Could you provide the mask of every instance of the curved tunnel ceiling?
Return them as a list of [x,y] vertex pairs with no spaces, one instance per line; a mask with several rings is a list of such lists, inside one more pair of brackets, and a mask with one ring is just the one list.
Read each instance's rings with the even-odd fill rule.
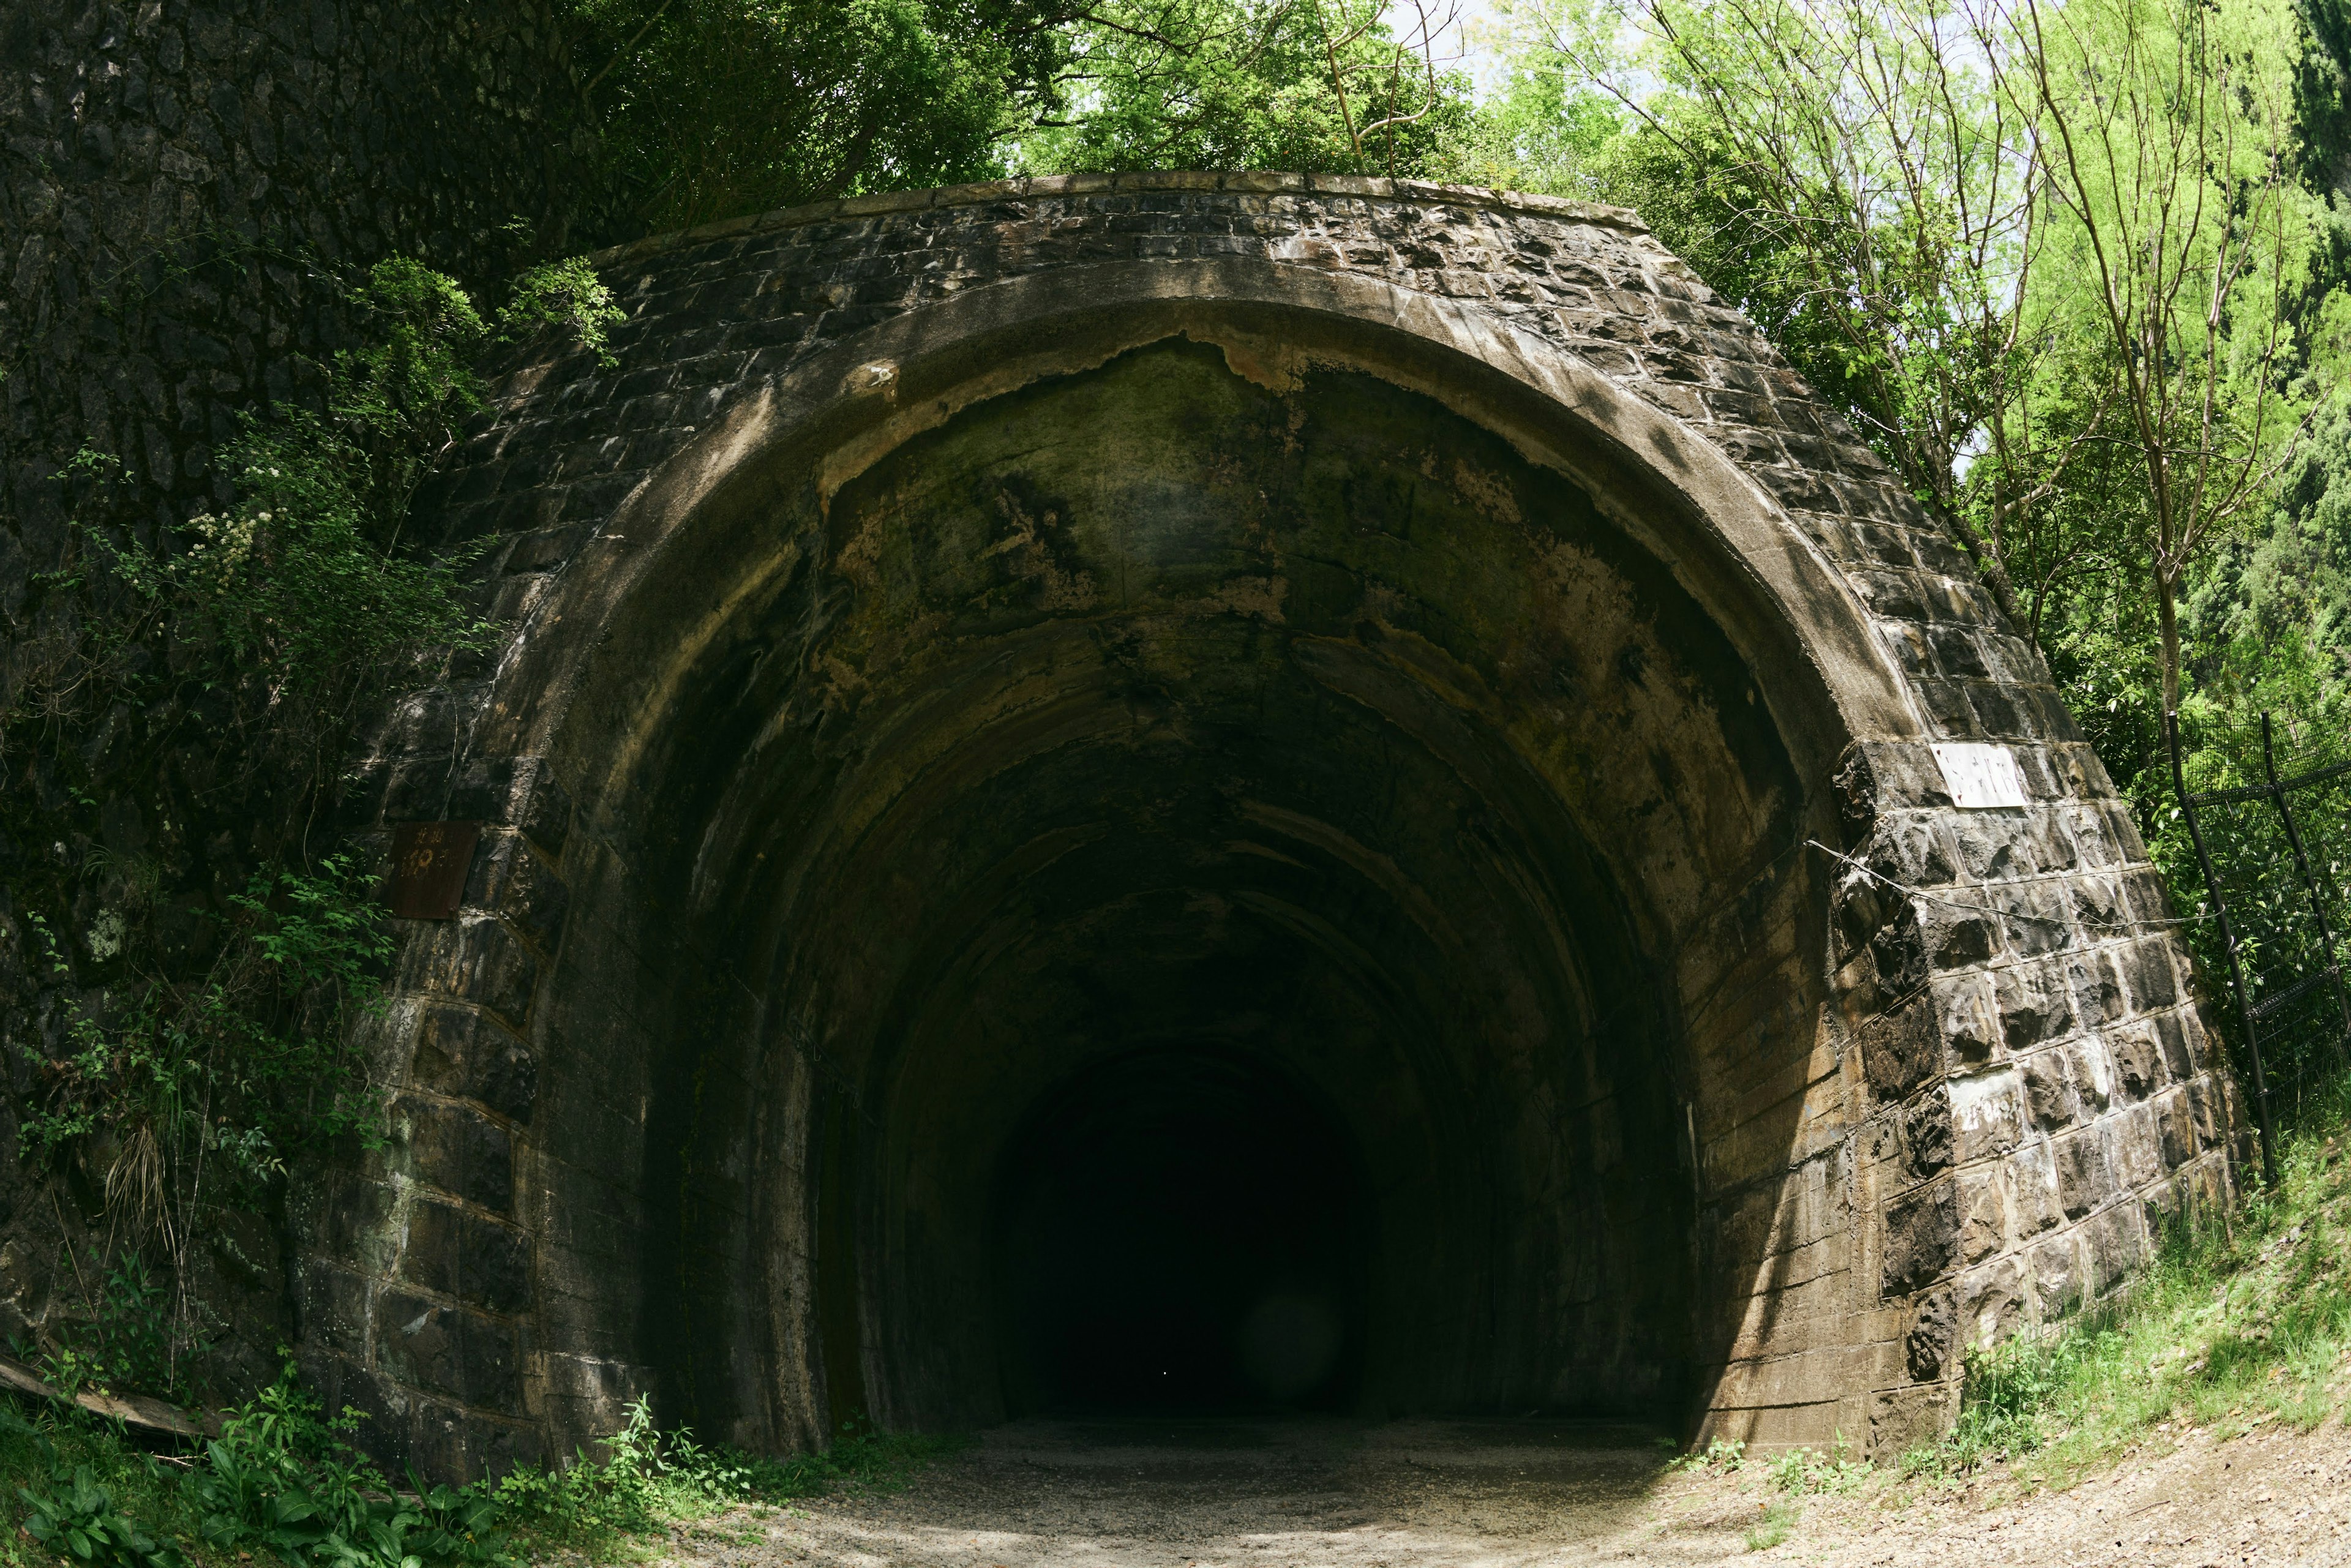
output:
[[[1719,624],[1579,486],[1423,394],[1346,368],[1251,380],[1218,348],[1175,337],[976,404],[892,450],[827,497],[799,497],[799,565],[733,618],[694,668],[637,776],[702,927],[768,1000],[759,1044],[681,1040],[684,1057],[734,1051],[754,1097],[783,1096],[812,1051],[857,1107],[848,1164],[820,1179],[800,1148],[743,1149],[749,1190],[788,1197],[716,1221],[741,1233],[706,1246],[751,1268],[818,1203],[855,1207],[830,1249],[856,1256],[830,1335],[857,1334],[854,1402],[899,1423],[968,1426],[1021,1404],[1002,1325],[972,1303],[1005,1296],[988,1216],[1030,1109],[1108,1058],[1174,1050],[1251,1055],[1331,1106],[1375,1194],[1352,1397],[1382,1408],[1638,1404],[1680,1387],[1691,1353],[1687,1180],[1679,1127],[1683,936],[1785,855],[1807,803],[1752,672]],[[675,1370],[705,1424],[736,1399],[735,1352],[705,1341]],[[696,1324],[726,1319],[742,1278],[672,1265],[662,1289],[712,1297]]]

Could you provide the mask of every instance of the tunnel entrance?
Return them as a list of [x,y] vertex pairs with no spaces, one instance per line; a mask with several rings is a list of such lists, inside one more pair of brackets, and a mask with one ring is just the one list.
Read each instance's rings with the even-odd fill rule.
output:
[[1008,1412],[1346,1407],[1356,1391],[1364,1336],[1364,1285],[1374,1236],[1358,1153],[1325,1108],[1267,1064],[1223,1051],[1146,1050],[1088,1069],[1046,1098],[1012,1141],[997,1188],[996,1297]]
[[[2228,1103],[2176,965],[2159,886],[2110,783],[1958,552],[1767,344],[1621,214],[1546,200],[1291,177],[1165,174],[893,195],[674,236],[606,256],[631,307],[613,348],[652,359],[615,377],[584,355],[532,358],[499,383],[499,413],[427,487],[452,538],[501,535],[485,601],[507,638],[402,700],[345,803],[359,821],[485,823],[458,919],[409,933],[392,1000],[353,1040],[404,1079],[381,1175],[320,1199],[300,1275],[305,1361],[339,1366],[423,1456],[475,1427],[534,1457],[611,1433],[640,1394],[705,1437],[776,1451],[827,1442],[845,1412],[899,1429],[975,1430],[1033,1404],[1149,1398],[1148,1374],[1191,1368],[1195,1396],[1351,1403],[1357,1414],[1676,1414],[1730,1437],[1899,1448],[1948,1410],[1959,1333],[1996,1333],[2127,1261],[2168,1172],[2226,1185]],[[1295,1271],[1340,1305],[1335,1370],[1255,1376],[1233,1333]],[[1962,810],[1928,743],[2014,744],[2029,805]],[[1302,1099],[1323,1113],[1290,1119],[1361,1161],[1356,1196],[1316,1190],[1253,1108]],[[1204,1178],[1185,1177],[1186,1141],[1237,1152]],[[2049,1113],[2039,1083],[2100,1085]]]
[[[1682,1417],[1727,1330],[1708,1312],[1698,1148],[1701,1093],[1735,1101],[1757,1161],[1784,1160],[1822,972],[1796,916],[1821,896],[1798,846],[1806,800],[1756,667],[1657,550],[1629,496],[1567,473],[1492,408],[1468,414],[1285,316],[1279,350],[1172,331],[957,406],[898,392],[915,427],[821,472],[784,452],[695,531],[716,574],[768,538],[767,571],[720,602],[681,555],[678,589],[716,617],[691,654],[613,642],[601,657],[662,667],[674,705],[632,758],[647,891],[615,907],[694,911],[611,956],[616,971],[693,976],[648,1081],[643,1187],[679,1216],[645,1228],[643,1364],[660,1369],[662,1413],[709,1432],[825,1440],[844,1413],[902,1430],[974,1430],[1027,1412],[1248,1409]],[[581,1013],[579,1030],[637,1028],[630,1016]]]

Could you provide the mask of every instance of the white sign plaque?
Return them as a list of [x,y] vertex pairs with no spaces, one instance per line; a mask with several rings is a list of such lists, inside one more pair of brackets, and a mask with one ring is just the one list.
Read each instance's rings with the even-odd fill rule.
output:
[[2028,802],[2024,781],[2012,750],[2003,746],[1969,743],[1933,744],[1932,747],[1954,805],[1967,810],[2025,806]]

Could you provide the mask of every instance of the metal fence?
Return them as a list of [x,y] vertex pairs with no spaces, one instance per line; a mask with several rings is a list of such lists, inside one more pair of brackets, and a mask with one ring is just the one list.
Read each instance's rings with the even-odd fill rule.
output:
[[2179,810],[2207,891],[2206,921],[2190,925],[2189,940],[2208,964],[2225,968],[2234,999],[2239,1047],[2259,1126],[2265,1179],[2276,1182],[2276,1124],[2281,1103],[2298,1103],[2331,1076],[2351,1068],[2351,998],[2346,998],[2342,937],[2351,924],[2343,892],[2351,860],[2351,760],[2329,760],[2282,774],[2270,714],[2262,714],[2259,781],[2194,793],[2186,788],[2176,714],[2166,716],[2165,736]]

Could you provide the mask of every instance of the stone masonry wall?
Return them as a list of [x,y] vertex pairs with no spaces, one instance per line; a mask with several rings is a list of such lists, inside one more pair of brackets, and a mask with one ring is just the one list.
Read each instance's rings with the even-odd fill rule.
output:
[[[648,241],[596,258],[630,314],[612,338],[616,370],[577,353],[521,365],[423,507],[453,537],[497,536],[492,612],[524,640],[580,548],[642,484],[733,402],[863,327],[1004,277],[1092,262],[1230,256],[1370,277],[1488,317],[1612,379],[1736,462],[1849,581],[1908,685],[1917,735],[1856,744],[1841,775],[1847,841],[1804,852],[1850,854],[1833,909],[1835,1007],[1821,1023],[1796,1162],[1768,1181],[1718,1165],[1745,1112],[1710,1101],[1698,1110],[1713,1253],[1755,1268],[1755,1285],[1719,1302],[1730,1360],[1712,1370],[1708,1431],[1768,1441],[1828,1441],[1833,1429],[1896,1450],[1949,1416],[1959,1346],[2108,1287],[2147,1250],[2160,1210],[2226,1191],[2233,1129],[2225,1076],[2189,998],[2188,964],[2137,831],[2033,649],[2004,622],[1966,561],[1871,452],[1755,332],[1623,212],[1406,183],[1268,174],[1046,178],[832,204]],[[471,1469],[594,1432],[631,1390],[624,1346],[545,1343],[534,1312],[550,1291],[591,1291],[585,1232],[618,1258],[645,1217],[623,1190],[595,1217],[547,1209],[553,1172],[594,1155],[545,1140],[530,1125],[534,995],[559,950],[569,804],[535,758],[486,755],[468,738],[497,691],[493,660],[470,676],[412,696],[383,730],[350,805],[352,826],[379,833],[400,820],[480,816],[492,831],[462,917],[414,932],[384,1051],[407,1071],[419,1132],[392,1165],[332,1197],[307,1271],[310,1364],[349,1397],[375,1404],[434,1463]],[[1956,810],[1928,747],[1938,739],[2002,743],[2017,756],[2032,802],[2018,810]]]
[[[16,705],[44,639],[69,633],[86,603],[76,588],[43,580],[73,559],[68,520],[147,538],[226,497],[212,455],[244,414],[305,393],[310,371],[347,340],[331,268],[355,269],[396,252],[417,256],[477,287],[562,246],[584,196],[587,152],[567,58],[548,0],[398,5],[371,0],[16,0],[0,10],[0,1032],[15,1097],[0,1129],[0,1334],[43,1333],[65,1308],[57,1228],[94,1202],[101,1167],[68,1172],[63,1203],[50,1203],[15,1161],[16,1111],[78,1005],[98,1006],[131,965],[183,961],[204,938],[200,914],[241,887],[284,813],[255,809],[191,711],[117,712],[64,737]],[[268,1229],[235,1220],[218,1254],[234,1381],[266,1373],[290,1324]],[[157,951],[131,954],[89,936],[119,892],[105,872],[145,858],[162,876]],[[26,953],[33,914],[67,937],[72,973],[62,980]],[[101,492],[66,471],[84,449],[120,459],[122,483]]]

